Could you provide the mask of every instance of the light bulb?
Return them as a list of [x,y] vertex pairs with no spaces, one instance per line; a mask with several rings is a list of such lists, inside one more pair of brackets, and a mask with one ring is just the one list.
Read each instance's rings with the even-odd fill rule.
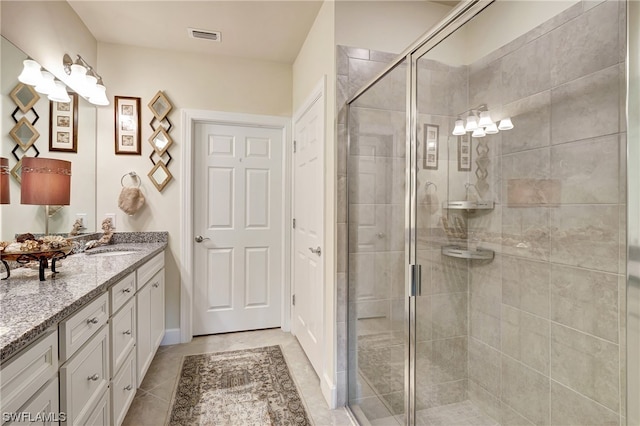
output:
[[509,130],[514,128],[512,127],[514,127],[510,118],[511,117],[507,117],[503,119],[502,119],[499,124],[498,127],[499,130]]
[[480,113],[480,118],[478,124],[479,127],[486,127],[492,124],[494,124],[492,120],[491,119],[489,111],[483,111],[481,112]]
[[48,95],[48,99],[52,101],[64,103],[70,102],[70,98],[67,92],[66,87],[61,81],[56,80],[54,84],[54,90]]
[[489,124],[491,125],[486,126],[484,130],[486,134],[497,134],[499,131],[497,125],[494,123]]
[[94,95],[89,98],[89,102],[95,105],[102,106],[109,105],[109,101],[106,95],[106,88],[100,79],[98,83],[95,87]]
[[42,80],[35,88],[36,91],[44,95],[48,95],[55,89],[54,76],[49,72],[44,70],[41,72],[42,76]]
[[86,75],[85,90],[84,96],[89,99],[97,94],[96,89],[97,82],[98,80],[94,73],[90,70]]
[[71,72],[68,83],[76,90],[84,93],[84,89],[86,85],[87,81],[86,80],[87,68],[82,65],[78,63],[71,64]]
[[457,120],[456,120],[454,129],[453,130],[452,134],[457,136],[464,135],[466,131],[465,130],[464,124],[463,120],[459,119]]
[[486,135],[486,134],[483,128],[479,127],[475,129],[472,134],[472,137],[476,138],[485,137]]
[[475,131],[478,127],[478,125],[477,120],[475,116],[472,115],[467,117],[467,119],[465,129],[466,132]]
[[35,86],[39,84],[42,80],[41,67],[39,63],[34,60],[30,59],[23,60],[23,69],[21,73],[18,77],[18,80],[23,83],[28,85]]

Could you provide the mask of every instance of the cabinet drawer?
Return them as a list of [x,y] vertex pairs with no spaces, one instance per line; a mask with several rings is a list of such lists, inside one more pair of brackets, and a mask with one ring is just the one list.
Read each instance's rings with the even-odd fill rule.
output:
[[[29,413],[30,420],[41,420],[28,424],[47,425],[57,425],[59,421],[67,420],[64,416],[60,415],[58,393],[58,381],[57,377],[48,383],[21,408],[17,414],[24,415],[21,413]],[[24,425],[29,420],[22,421],[17,419],[5,424],[5,426],[14,425]]]
[[132,349],[125,360],[123,367],[113,379],[111,385],[111,408],[112,412],[111,416],[114,425],[119,426],[121,425],[132,402],[136,393],[136,351]]
[[70,358],[90,337],[107,322],[109,315],[109,301],[107,293],[104,293],[75,314],[61,322],[59,327],[60,339],[60,362],[63,362]]
[[111,343],[111,373],[114,377],[125,361],[129,352],[134,348],[136,341],[136,320],[135,299],[131,299],[111,320],[109,325],[110,329]]
[[88,415],[87,419],[77,424],[81,424],[84,426],[103,426],[110,425],[110,402],[109,393],[107,390],[103,395],[98,401]]
[[112,315],[116,312],[130,299],[134,296],[136,289],[136,275],[134,271],[132,273],[110,288],[110,312]]
[[98,401],[107,389],[109,382],[109,350],[108,327],[104,325],[82,349],[60,368],[60,405],[61,411],[67,414],[67,424],[84,424]]
[[49,380],[56,375],[58,368],[58,331],[53,331],[17,355],[0,369],[0,390],[1,412],[16,412],[22,406]]
[[164,267],[164,251],[160,252],[150,260],[137,269],[137,290],[140,290],[158,271]]

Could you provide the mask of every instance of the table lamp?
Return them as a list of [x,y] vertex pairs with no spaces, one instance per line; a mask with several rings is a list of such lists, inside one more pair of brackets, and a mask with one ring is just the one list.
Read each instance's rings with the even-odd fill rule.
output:
[[36,205],[41,205],[45,206],[45,235],[49,235],[49,207],[53,205],[70,205],[70,199],[71,167],[71,162],[62,160],[38,157],[23,157],[22,161],[21,182],[21,204]]

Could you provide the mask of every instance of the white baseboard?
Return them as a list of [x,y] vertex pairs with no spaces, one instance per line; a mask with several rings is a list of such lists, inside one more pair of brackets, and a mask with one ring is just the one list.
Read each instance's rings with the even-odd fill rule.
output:
[[325,374],[321,382],[321,390],[324,397],[330,409],[334,410],[337,406],[337,392],[336,387],[332,380]]
[[176,328],[172,329],[166,329],[165,332],[164,336],[159,346],[173,345],[181,343],[181,332],[180,328]]

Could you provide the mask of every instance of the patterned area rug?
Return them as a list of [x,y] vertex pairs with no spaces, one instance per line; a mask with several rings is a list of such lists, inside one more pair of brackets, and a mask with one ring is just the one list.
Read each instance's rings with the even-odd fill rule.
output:
[[279,345],[253,349],[185,356],[180,376],[174,395],[169,424],[176,425],[311,425],[303,404],[287,366]]

